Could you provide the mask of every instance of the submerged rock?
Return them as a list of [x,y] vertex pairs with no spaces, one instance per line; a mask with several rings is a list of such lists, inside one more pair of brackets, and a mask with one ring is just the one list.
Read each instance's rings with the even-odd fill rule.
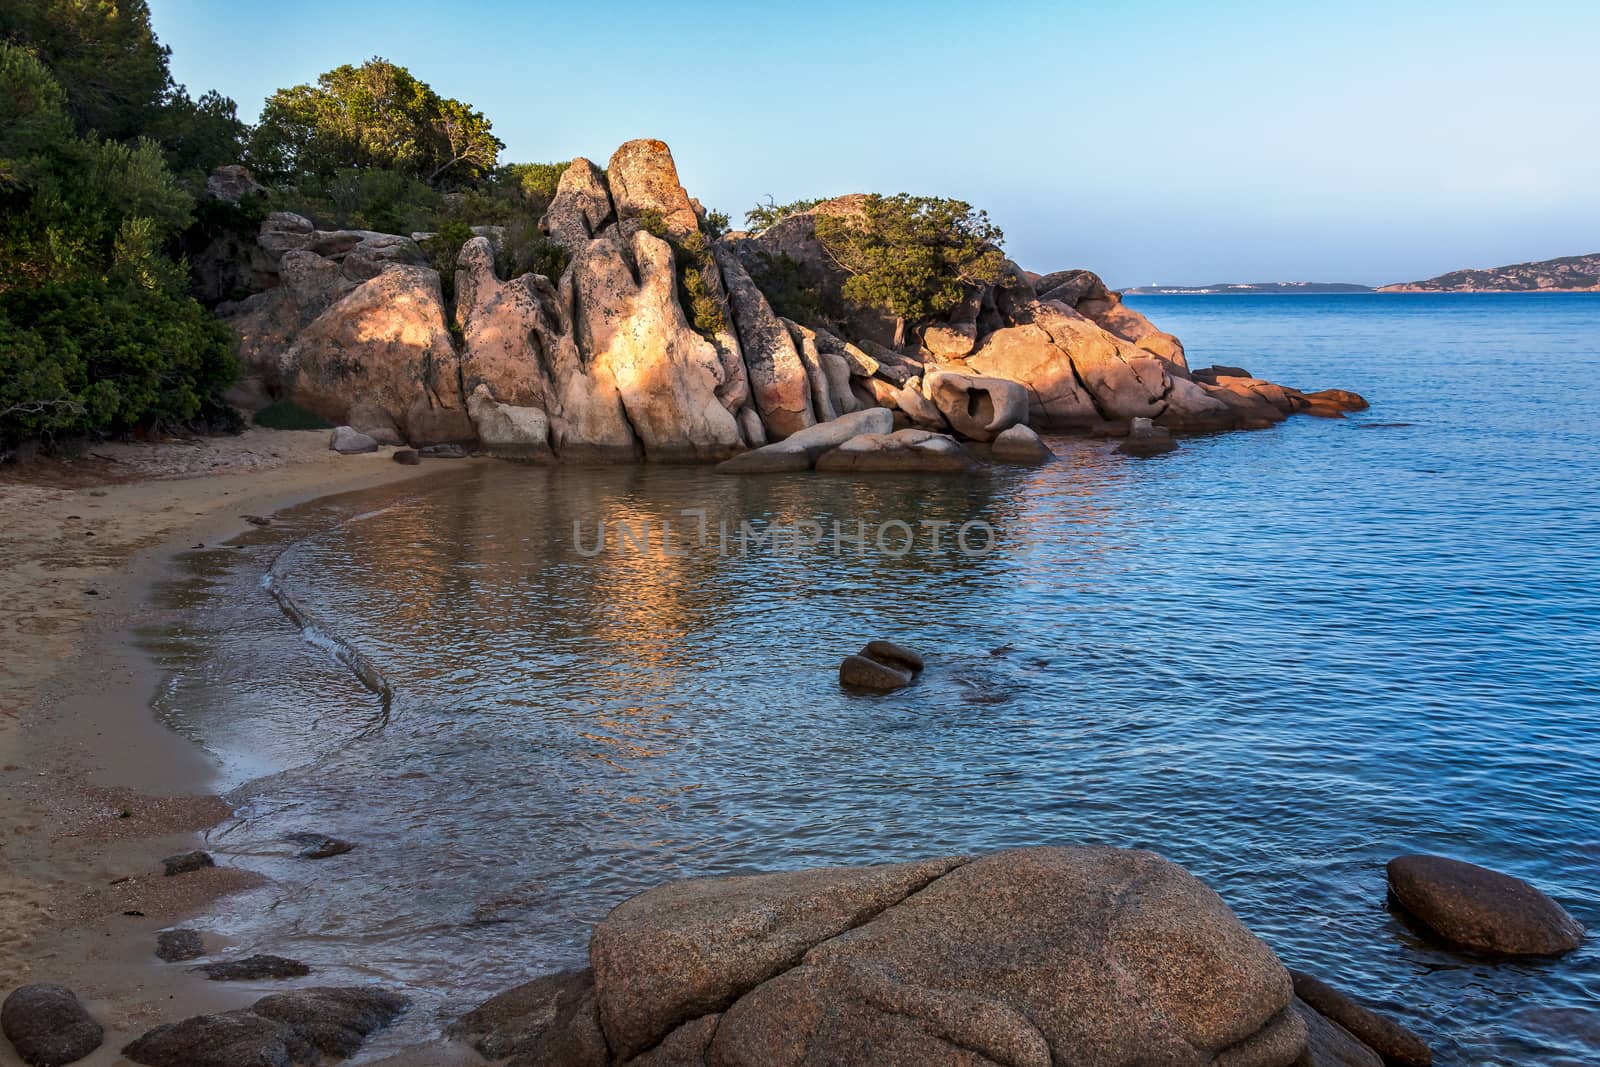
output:
[[861,434],[887,434],[893,431],[893,413],[884,408],[873,408],[848,414],[830,422],[820,423],[795,432],[783,440],[736,456],[718,465],[717,470],[724,473],[766,473],[810,469],[822,454]]
[[951,436],[911,427],[888,434],[865,434],[854,437],[816,459],[815,470],[831,472],[901,472],[958,473],[972,469],[976,464],[970,453]]
[[1118,453],[1139,457],[1147,457],[1173,451],[1178,447],[1170,431],[1163,427],[1154,426],[1150,419],[1136,418],[1131,421],[1129,433],[1117,449]]
[[181,962],[199,958],[206,954],[202,936],[198,931],[190,929],[178,929],[159,932],[157,936],[156,956],[166,962]]
[[850,655],[842,661],[839,672],[840,683],[848,687],[883,692],[892,691],[910,685],[913,679],[911,671],[861,655]]
[[215,866],[214,858],[202,849],[164,858],[162,862],[165,876],[175,876]]
[[878,639],[867,642],[861,651],[860,655],[897,668],[919,673],[924,668],[924,659],[920,653],[891,641]]
[[1290,971],[1296,995],[1302,1002],[1343,1029],[1393,1067],[1432,1067],[1432,1052],[1426,1041],[1391,1018],[1358,1004],[1336,989],[1316,977],[1296,971]]
[[1384,1067],[1383,1060],[1371,1049],[1337,1023],[1326,1017],[1297,997],[1293,1007],[1307,1029],[1307,1048],[1294,1063],[1294,1067]]
[[22,1061],[33,1067],[60,1067],[84,1058],[99,1048],[104,1038],[103,1027],[92,1018],[73,992],[59,985],[36,984],[21,987],[12,992],[0,1006],[0,1030],[11,1043]]
[[409,1006],[406,997],[386,990],[365,987],[304,989],[264,997],[248,1009],[193,1017],[153,1029],[121,1050],[125,1057],[146,1067],[317,1067],[325,1056],[348,1057],[355,1054],[368,1036],[389,1024]]
[[[940,1064],[1121,1067],[1134,1063],[1287,1067],[1307,1048],[1307,1022],[1295,1011],[1290,977],[1269,950],[1243,927],[1215,894],[1180,868],[1148,852],[1101,848],[1037,848],[899,864],[681,880],[649,890],[620,905],[595,928],[590,948],[593,992],[605,1057],[574,1062],[795,1065]],[[483,1034],[488,1017],[516,1019],[509,1030],[541,1048],[577,1047],[594,1057],[594,1019],[582,1005],[587,978],[570,973],[498,998],[459,1024],[463,1033]],[[485,1055],[514,1054],[517,1039],[508,1038],[485,1049]],[[514,1012],[504,999],[523,995]]]
[[290,843],[301,846],[297,854],[300,858],[311,859],[321,859],[343,854],[354,849],[354,844],[339,838],[315,832],[296,832],[285,835],[285,840]]
[[243,958],[224,960],[202,965],[193,969],[213,981],[223,981],[275,979],[302,977],[311,973],[310,967],[302,962],[270,954],[258,954]]
[[1576,949],[1584,940],[1585,930],[1562,906],[1528,882],[1469,863],[1432,855],[1406,855],[1390,861],[1386,868],[1391,899],[1445,940],[1466,948],[1502,955],[1556,955]]

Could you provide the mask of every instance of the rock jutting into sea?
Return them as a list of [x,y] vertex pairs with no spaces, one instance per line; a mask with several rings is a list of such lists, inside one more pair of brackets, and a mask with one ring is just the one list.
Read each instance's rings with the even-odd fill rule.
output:
[[540,977],[490,999],[446,1031],[496,1062],[596,1067],[625,1063],[703,1067],[941,1063],[1090,1067],[1150,1063],[1257,1067],[1384,1062],[1368,1040],[1407,1063],[1427,1063],[1427,1046],[1408,1032],[1319,984],[1300,1000],[1294,977],[1205,884],[1154,853],[1105,847],[1041,847],[886,865],[686,879],[655,887],[620,904],[591,932],[588,967]]
[[[227,278],[247,295],[217,308],[239,337],[243,366],[262,395],[295,403],[337,426],[335,448],[456,445],[533,461],[722,461],[867,410],[883,410],[891,422],[862,432],[927,431],[952,441],[993,442],[1015,428],[1123,436],[1136,418],[1177,433],[1262,428],[1299,412],[1336,415],[1365,406],[1355,394],[1307,394],[1246,376],[1191,372],[1179,339],[1160,330],[1087,269],[1034,274],[1007,260],[997,283],[967,285],[964,299],[944,318],[903,329],[881,311],[849,304],[841,297],[846,276],[817,237],[818,218],[860,216],[863,195],[828,200],[755,233],[712,234],[704,210],[683,188],[667,145],[640,139],[619,147],[604,170],[582,157],[566,168],[540,228],[569,258],[559,277],[500,277],[496,270],[497,228],[481,227],[462,247],[450,280],[428,265],[427,236],[317,229],[307,217],[281,212],[267,216],[253,246],[232,249]],[[825,465],[812,450],[774,454],[742,470],[964,470],[965,453],[935,437],[864,443]],[[837,313],[803,322],[780,315],[763,285],[775,265]],[[681,277],[690,261],[703,290],[688,315]]]

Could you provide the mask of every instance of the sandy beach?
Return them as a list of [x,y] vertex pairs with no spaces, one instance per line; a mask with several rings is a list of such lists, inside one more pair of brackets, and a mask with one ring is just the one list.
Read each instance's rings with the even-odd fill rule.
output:
[[[155,962],[154,935],[221,895],[254,884],[254,875],[222,867],[177,878],[162,877],[160,858],[198,846],[198,833],[228,815],[227,805],[209,791],[214,764],[202,749],[159,724],[148,710],[157,674],[128,637],[151,585],[178,551],[224,542],[251,527],[246,516],[263,516],[310,499],[437,473],[441,465],[399,466],[385,452],[345,457],[329,451],[325,431],[284,432],[255,429],[239,436],[139,444],[98,444],[78,459],[43,462],[0,470],[0,649],[0,989],[28,982],[56,982],[74,988],[109,1031],[103,1048],[84,1063],[113,1063],[123,1042],[162,1020],[250,1002],[260,991],[198,982],[182,968]],[[8,1044],[0,1049],[0,1065],[18,1063]],[[174,988],[183,983],[182,1011],[174,1011]]]

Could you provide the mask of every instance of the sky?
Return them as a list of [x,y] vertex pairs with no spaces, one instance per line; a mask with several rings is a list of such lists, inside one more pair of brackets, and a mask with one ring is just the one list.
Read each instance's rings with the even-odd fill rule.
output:
[[863,191],[955,196],[989,212],[1011,257],[1035,272],[1087,266],[1115,286],[1289,280],[1382,283],[1428,277],[1447,271],[1600,251],[1600,3],[1541,0],[1524,3],[1271,3],[821,2],[798,4],[358,0],[150,0],[157,33],[172,49],[173,75],[196,93],[214,88],[235,99],[248,120],[275,88],[313,81],[322,70],[380,55],[490,116],[508,162],[590,158],[602,164],[622,141],[649,136],[669,142],[689,194],[739,220],[752,203]]

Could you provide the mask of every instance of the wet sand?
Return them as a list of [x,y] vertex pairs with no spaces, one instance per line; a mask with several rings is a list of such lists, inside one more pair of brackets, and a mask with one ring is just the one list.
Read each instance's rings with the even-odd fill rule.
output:
[[[156,933],[195,913],[215,897],[258,884],[255,875],[223,867],[170,878],[162,876],[160,858],[201,846],[199,833],[228,815],[227,805],[211,792],[215,767],[204,750],[159,724],[149,710],[157,674],[130,638],[151,587],[178,551],[224,542],[252,527],[244,516],[266,516],[309,499],[438,473],[447,461],[402,467],[387,452],[345,457],[328,451],[326,431],[250,431],[238,437],[154,444],[97,445],[81,459],[0,469],[0,995],[25,982],[56,982],[74,989],[107,1028],[106,1043],[86,1064],[123,1062],[115,1050],[154,1024],[203,1011],[248,1004],[264,992],[254,983],[205,983],[180,964],[161,964],[153,954]],[[0,1066],[19,1063],[8,1043],[0,1042]]]

